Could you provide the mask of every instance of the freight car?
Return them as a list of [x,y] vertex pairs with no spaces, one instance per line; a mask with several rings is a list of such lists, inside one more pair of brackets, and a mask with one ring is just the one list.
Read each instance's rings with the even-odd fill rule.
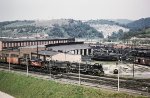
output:
[[[26,65],[28,64],[29,70],[39,71],[42,72],[49,73],[51,72],[53,74],[59,74],[71,72],[75,73],[79,72],[79,68],[81,73],[85,74],[100,75],[98,76],[103,75],[104,75],[104,73],[102,65],[97,63],[98,64],[92,64],[94,65],[88,64],[86,64],[80,63],[80,69],[79,67],[79,63],[61,62],[63,61],[43,61],[39,59],[29,60],[30,59],[18,58],[17,60],[16,56],[14,59],[14,57],[10,57],[11,64],[15,64],[14,68],[24,69],[24,70],[26,69]],[[9,57],[7,57],[3,58],[5,57],[2,58],[1,56],[0,61],[6,62],[4,63],[8,63],[9,61]]]
[[135,63],[138,64],[149,66],[150,66],[150,58],[138,57],[136,57]]
[[139,50],[141,51],[133,50],[135,51],[131,51],[130,53],[132,57],[134,63],[143,65],[150,66],[150,51],[144,51],[146,50],[143,51]]
[[7,57],[5,56],[0,56],[0,62],[2,63],[6,63],[7,61]]
[[150,59],[150,51],[147,50],[146,52],[146,50],[142,51],[136,50],[132,50],[131,52],[130,50],[130,55],[137,57],[149,57]]
[[95,55],[91,58],[92,60],[101,61],[117,61],[118,60],[118,56],[117,55],[113,55],[109,54],[110,55],[106,54],[98,54],[100,55]]
[[19,64],[19,60],[18,57],[10,57],[4,56],[0,56],[0,62],[3,63],[18,64]]

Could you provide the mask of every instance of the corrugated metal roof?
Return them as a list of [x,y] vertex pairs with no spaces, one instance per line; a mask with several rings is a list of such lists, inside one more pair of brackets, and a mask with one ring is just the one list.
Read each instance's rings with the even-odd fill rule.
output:
[[[37,48],[37,45],[32,45],[34,46],[30,46],[20,47],[18,48]],[[38,45],[39,48],[44,48],[46,46],[44,45]]]
[[47,49],[52,50],[50,49],[57,51],[67,52],[73,50],[84,49],[88,49],[92,48],[88,45],[90,44],[77,44],[75,45],[68,45],[56,46],[50,47]]
[[[41,51],[38,51],[38,53],[38,54],[43,55],[49,56],[53,56],[57,54],[59,54],[59,52],[54,51],[50,51],[45,50]],[[31,52],[36,54],[37,52]]]

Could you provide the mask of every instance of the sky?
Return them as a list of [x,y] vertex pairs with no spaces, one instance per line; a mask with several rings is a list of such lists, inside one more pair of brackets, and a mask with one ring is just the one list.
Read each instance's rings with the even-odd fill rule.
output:
[[134,20],[147,17],[150,17],[150,0],[0,0],[0,21],[20,20],[42,20],[59,19],[63,18],[68,19],[86,20],[93,19],[129,19]]

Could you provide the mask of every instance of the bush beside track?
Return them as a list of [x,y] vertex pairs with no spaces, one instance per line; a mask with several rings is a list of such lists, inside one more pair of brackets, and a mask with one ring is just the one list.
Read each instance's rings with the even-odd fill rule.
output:
[[68,84],[64,84],[56,83],[55,81],[51,81],[39,79],[29,76],[28,78],[27,76],[14,73],[12,73],[0,71],[0,91],[2,91],[7,93],[17,98],[144,98],[146,97],[139,96],[135,96],[122,93],[119,93],[107,91],[91,88],[89,88],[81,86],[72,85]]

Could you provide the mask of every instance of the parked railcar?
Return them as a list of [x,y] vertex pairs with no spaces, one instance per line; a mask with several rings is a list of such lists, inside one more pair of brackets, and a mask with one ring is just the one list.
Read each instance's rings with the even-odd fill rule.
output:
[[137,57],[136,58],[135,63],[138,64],[150,66],[150,58]]
[[118,60],[118,56],[116,55],[111,55],[102,54],[98,55],[94,55],[91,59],[93,60],[100,61],[117,61]]
[[7,63],[7,57],[5,56],[0,56],[0,62],[3,63]]
[[11,62],[9,63],[13,64],[20,64],[19,61],[18,57],[7,57],[7,63]]
[[[85,74],[100,75],[104,74],[104,72],[102,67],[103,66],[98,64],[90,65],[92,64],[74,63],[67,62],[57,61],[45,61],[45,62],[39,59],[31,60],[28,59],[28,60],[24,58],[12,57],[0,57],[0,61],[2,62],[6,62],[8,63],[10,62],[11,64],[15,64],[14,68],[24,69],[24,71],[27,67],[26,66],[28,63],[29,70],[33,70],[43,72],[49,73],[51,71],[52,74],[69,73],[68,72],[76,73],[79,72],[79,69],[81,73]],[[80,64],[80,68],[79,66]]]

